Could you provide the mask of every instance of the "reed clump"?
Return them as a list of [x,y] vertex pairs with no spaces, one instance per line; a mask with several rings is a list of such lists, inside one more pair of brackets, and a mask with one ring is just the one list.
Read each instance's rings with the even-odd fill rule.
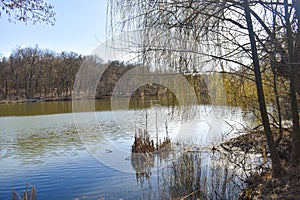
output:
[[166,147],[171,144],[171,140],[169,139],[168,135],[167,135],[162,142],[160,139],[159,144],[157,141],[156,147],[152,138],[150,141],[150,135],[147,130],[143,130],[143,132],[140,128],[135,134],[135,137],[134,142],[132,146],[132,153],[148,153],[160,150],[161,149]]
[[14,190],[12,192],[12,200],[36,200],[37,198],[36,191],[35,187],[28,183],[27,182],[25,190],[22,197]]
[[150,135],[147,130],[142,131],[140,128],[138,131],[138,133],[135,133],[135,137],[134,142],[132,146],[132,153],[143,153],[154,152],[155,150],[154,142],[152,139],[150,142]]

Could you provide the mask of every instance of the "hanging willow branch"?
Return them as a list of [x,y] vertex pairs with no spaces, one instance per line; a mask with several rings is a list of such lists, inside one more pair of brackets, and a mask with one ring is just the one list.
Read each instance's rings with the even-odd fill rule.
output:
[[[238,0],[198,0],[194,1],[190,0],[110,0],[108,3],[108,27],[107,35],[113,37],[121,33],[131,34],[131,31],[135,31],[135,43],[140,52],[142,52],[140,57],[143,62],[158,67],[164,66],[164,70],[174,70],[175,72],[196,71],[206,71],[207,68],[222,71],[232,69],[238,69],[242,66],[251,66],[251,60],[250,46],[248,38],[248,32],[243,9],[242,1]],[[255,19],[253,23],[258,44],[258,53],[264,57],[271,51],[278,51],[282,58],[286,57],[286,52],[281,48],[282,40],[284,33],[282,20],[277,20],[276,29],[276,34],[270,31],[273,24],[272,17],[275,12],[277,18],[283,18],[283,5],[281,1],[269,1],[250,1],[251,12]],[[270,47],[271,45],[273,49],[265,49]],[[291,9],[294,7],[290,4]]]

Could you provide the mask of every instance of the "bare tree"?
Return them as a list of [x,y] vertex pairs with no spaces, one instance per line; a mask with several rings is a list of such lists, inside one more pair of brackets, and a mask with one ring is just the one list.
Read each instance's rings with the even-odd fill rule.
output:
[[10,75],[9,70],[9,68],[8,63],[6,58],[2,58],[2,60],[0,66],[1,70],[0,68],[1,76],[1,83],[2,95],[1,95],[3,99],[8,99],[9,93],[8,95],[9,85],[9,77],[10,79],[9,73]]
[[296,87],[298,83],[296,75],[299,70],[296,69],[300,67],[299,61],[300,61],[299,57],[300,39],[300,26],[299,28],[300,22],[300,1],[294,1],[296,9],[295,14],[298,21],[295,34],[296,40],[292,38],[294,38],[294,34],[292,30],[292,25],[290,21],[290,17],[291,15],[289,6],[287,0],[284,0],[284,6],[285,14],[284,14],[286,25],[287,40],[288,52],[289,77],[290,83],[290,90],[291,108],[292,112],[293,130],[292,139],[293,137],[292,153],[291,158],[293,163],[300,163],[300,150],[298,146],[300,143],[300,132],[299,119],[296,92]]
[[40,22],[44,22],[48,24],[52,24],[53,25],[55,21],[55,13],[53,10],[54,7],[46,2],[42,0],[1,0],[0,3],[0,17],[4,14],[8,15],[8,18],[10,22],[15,20],[20,21],[27,23],[28,21],[32,21],[33,23]]
[[12,100],[23,99],[29,99],[53,97],[57,96],[59,93],[65,97],[69,97],[71,94],[74,80],[82,61],[82,56],[75,53],[68,53],[58,54],[49,50],[43,50],[35,46],[36,47],[18,48],[13,50],[9,58],[4,58],[0,61],[1,69],[0,67],[1,80],[0,85],[2,92],[2,99]]
[[257,91],[260,110],[262,120],[264,129],[264,132],[266,136],[271,156],[273,169],[273,175],[278,176],[280,172],[280,163],[278,151],[277,152],[276,147],[269,121],[268,116],[265,99],[260,68],[259,59],[257,49],[253,27],[251,16],[251,11],[249,6],[249,2],[248,0],[244,0],[244,6],[245,16],[249,33],[253,63],[255,75],[255,79]]
[[[279,1],[231,0],[227,1],[223,0],[188,1],[178,0],[167,1],[139,0],[132,1],[126,0],[110,0],[108,4],[108,13],[110,17],[108,34],[115,35],[121,32],[137,30],[137,37],[139,41],[136,53],[142,54],[141,58],[144,63],[155,63],[175,72],[213,70],[234,73],[242,68],[246,69],[252,73],[245,75],[245,78],[255,77],[258,100],[261,116],[271,155],[274,171],[274,175],[278,175],[280,163],[278,155],[270,126],[263,87],[263,83],[261,75],[265,70],[270,70],[267,59],[271,58],[280,73],[291,81],[291,94],[294,123],[295,134],[300,135],[296,123],[298,114],[297,110],[295,94],[297,86],[296,82],[298,69],[291,67],[287,71],[287,66],[291,66],[288,42],[298,44],[297,35],[299,27],[299,20],[297,20],[297,9],[298,1],[288,2]],[[289,11],[289,17],[293,23],[291,27],[296,27],[292,35],[286,40],[288,32],[285,27],[288,21],[285,14],[285,5]],[[299,46],[293,46],[294,57],[299,57],[299,51],[294,50]],[[293,144],[299,144],[298,137],[294,137]],[[262,67],[261,62],[267,67]]]

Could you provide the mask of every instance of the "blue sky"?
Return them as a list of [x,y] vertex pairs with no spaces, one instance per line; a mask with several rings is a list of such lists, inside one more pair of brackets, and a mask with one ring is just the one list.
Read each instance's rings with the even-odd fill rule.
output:
[[38,23],[34,25],[29,21],[27,25],[21,22],[10,23],[4,13],[0,21],[1,32],[0,41],[0,57],[5,56],[9,56],[12,50],[18,46],[23,47],[33,47],[36,45],[43,49],[50,49],[59,53],[63,51],[74,52],[85,55],[89,54],[101,43],[105,41],[106,15],[106,0],[90,0],[86,1],[80,0],[45,0],[53,5],[56,13],[56,21],[54,26]]

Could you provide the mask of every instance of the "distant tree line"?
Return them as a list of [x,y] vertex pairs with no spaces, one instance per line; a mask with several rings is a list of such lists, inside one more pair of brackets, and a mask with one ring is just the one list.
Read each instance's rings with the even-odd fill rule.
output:
[[[44,100],[66,100],[72,98],[73,87],[77,72],[84,61],[93,63],[97,65],[106,65],[101,58],[94,56],[83,56],[73,52],[67,52],[57,53],[48,49],[44,50],[37,47],[15,48],[9,57],[3,57],[0,61],[0,100],[15,101],[21,101],[25,100],[29,101]],[[108,98],[112,95],[115,85],[124,74],[131,69],[138,66],[130,64],[125,64],[119,61],[113,61],[108,66],[104,73],[101,77],[97,86],[95,98]],[[137,89],[133,94],[129,94],[136,98],[141,98],[158,97],[165,100],[169,103],[171,98],[173,104],[177,102],[176,98],[169,89],[159,85],[151,84],[146,84]],[[201,76],[196,76],[186,75],[187,79],[193,87],[198,97],[199,102],[208,102],[207,97],[204,100],[200,98],[200,95],[207,94],[207,87]],[[133,83],[132,81],[128,86]]]
[[[20,48],[14,49],[9,57],[3,57],[0,61],[0,101],[21,101],[28,100],[32,101],[39,100],[66,100],[72,98],[73,87],[77,72],[84,61],[87,63],[91,62],[97,65],[106,65],[101,58],[90,56],[83,56],[73,52],[67,52],[57,53],[53,51],[41,49],[37,47]],[[218,82],[220,77],[216,75],[211,74],[209,78],[199,74],[185,74],[186,78],[194,90],[199,103],[211,103],[211,95],[213,85],[219,86],[223,84],[225,90],[217,92],[214,96],[219,104],[225,103],[234,106],[238,106],[250,108],[257,108],[256,94],[254,82],[250,79],[244,79],[243,75],[250,72],[240,71],[241,76],[227,74],[222,76],[222,83]],[[111,97],[116,84],[125,73],[138,65],[128,64],[118,61],[113,61],[108,66],[105,72],[101,77],[97,86],[95,98],[102,99]],[[173,105],[179,102],[171,90],[163,86],[149,83],[140,87],[132,94],[122,94],[125,95],[131,95],[133,98],[145,100],[154,99],[162,100],[166,105]],[[273,87],[271,81],[265,81],[265,87],[268,103],[276,103],[275,95],[273,91]],[[287,95],[288,87],[286,79],[278,79],[277,82],[281,82],[278,92],[286,101],[282,102],[285,106],[288,100]],[[123,87],[130,87],[134,82],[130,81]],[[209,87],[206,80],[212,80]],[[264,79],[269,75],[265,74]]]
[[7,100],[29,99],[38,98],[52,98],[56,97],[65,98],[70,97],[72,93],[72,86],[77,72],[82,62],[83,57],[73,52],[69,53],[68,52],[56,53],[50,50],[44,50],[40,49],[37,47],[19,48],[15,49],[8,58],[4,56],[0,62],[0,100]]
[[[72,95],[73,87],[77,72],[84,60],[94,60],[97,64],[101,64],[102,60],[94,56],[83,56],[73,52],[67,52],[57,53],[48,49],[46,50],[41,49],[37,47],[18,48],[12,51],[11,55],[8,57],[3,57],[0,62],[0,100],[22,100],[27,99],[34,100],[38,99],[45,100],[66,99],[70,99]],[[112,94],[113,88],[118,79],[130,68],[122,63],[116,61],[111,63],[109,67],[99,82],[97,92],[96,98],[107,98]]]

